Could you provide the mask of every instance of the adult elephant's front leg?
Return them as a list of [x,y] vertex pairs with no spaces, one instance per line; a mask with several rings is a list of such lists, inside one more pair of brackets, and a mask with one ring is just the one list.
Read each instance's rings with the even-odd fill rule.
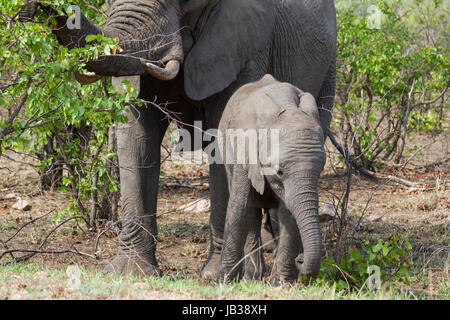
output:
[[125,274],[144,275],[157,275],[159,271],[155,255],[157,235],[157,226],[156,219],[158,186],[160,170],[160,145],[167,127],[167,121],[162,121],[162,114],[154,108],[140,108],[130,107],[127,124],[120,124],[117,131],[122,203],[122,229],[119,235],[119,248],[116,258],[105,268],[105,272],[117,272]]

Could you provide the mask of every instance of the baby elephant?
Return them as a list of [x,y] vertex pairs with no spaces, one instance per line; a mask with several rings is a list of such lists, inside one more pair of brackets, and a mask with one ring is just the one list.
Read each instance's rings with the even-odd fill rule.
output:
[[[223,248],[219,273],[219,281],[228,281],[240,276],[244,259],[244,246],[248,234],[259,235],[261,227],[261,208],[277,208],[280,222],[280,236],[272,276],[280,281],[292,281],[298,278],[299,270],[302,275],[315,276],[319,273],[321,258],[321,234],[318,213],[318,197],[317,182],[326,160],[323,131],[320,125],[319,114],[315,99],[311,94],[303,92],[291,84],[279,82],[270,75],[266,75],[261,80],[242,86],[230,99],[224,111],[219,126],[219,144],[226,169],[230,195],[227,209]],[[295,262],[302,248],[304,252],[303,262]]]

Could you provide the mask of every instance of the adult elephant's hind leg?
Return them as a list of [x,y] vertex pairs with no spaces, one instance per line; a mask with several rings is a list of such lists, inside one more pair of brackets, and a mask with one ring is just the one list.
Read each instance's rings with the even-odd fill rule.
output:
[[332,118],[332,111],[334,104],[335,97],[336,79],[336,64],[334,60],[333,60],[324,82],[318,95],[317,104],[319,108],[320,119],[325,138],[326,139],[328,135],[328,132]]
[[160,170],[160,145],[168,123],[162,120],[162,114],[154,108],[132,108],[128,115],[128,123],[119,125],[117,130],[122,203],[122,214],[121,219],[122,229],[119,235],[119,250],[114,260],[105,268],[104,272],[109,272],[138,275],[154,275],[159,274],[158,266],[155,255],[157,231],[156,219],[158,186]]
[[216,279],[218,275],[223,242],[223,235],[225,227],[225,220],[229,196],[228,185],[225,168],[223,164],[210,164],[210,196],[211,204],[210,227],[210,249],[208,258],[202,267],[201,274],[202,278]]

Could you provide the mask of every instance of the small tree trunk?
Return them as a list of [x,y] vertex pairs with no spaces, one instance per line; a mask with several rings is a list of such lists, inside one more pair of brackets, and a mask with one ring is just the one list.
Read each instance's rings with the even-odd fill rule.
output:
[[96,188],[96,187],[98,183],[98,173],[96,172],[95,171],[94,175],[92,183],[93,183],[93,187],[94,187],[91,192],[91,209],[90,222],[91,228],[96,229],[97,224],[96,223],[97,217],[97,213],[98,203],[97,205],[98,199],[98,192]]

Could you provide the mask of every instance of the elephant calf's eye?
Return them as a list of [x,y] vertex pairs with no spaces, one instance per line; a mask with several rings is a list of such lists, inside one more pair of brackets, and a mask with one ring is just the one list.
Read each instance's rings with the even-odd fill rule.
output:
[[275,165],[272,167],[274,171],[275,171],[278,176],[282,176],[283,174],[283,172],[279,166],[280,165]]

